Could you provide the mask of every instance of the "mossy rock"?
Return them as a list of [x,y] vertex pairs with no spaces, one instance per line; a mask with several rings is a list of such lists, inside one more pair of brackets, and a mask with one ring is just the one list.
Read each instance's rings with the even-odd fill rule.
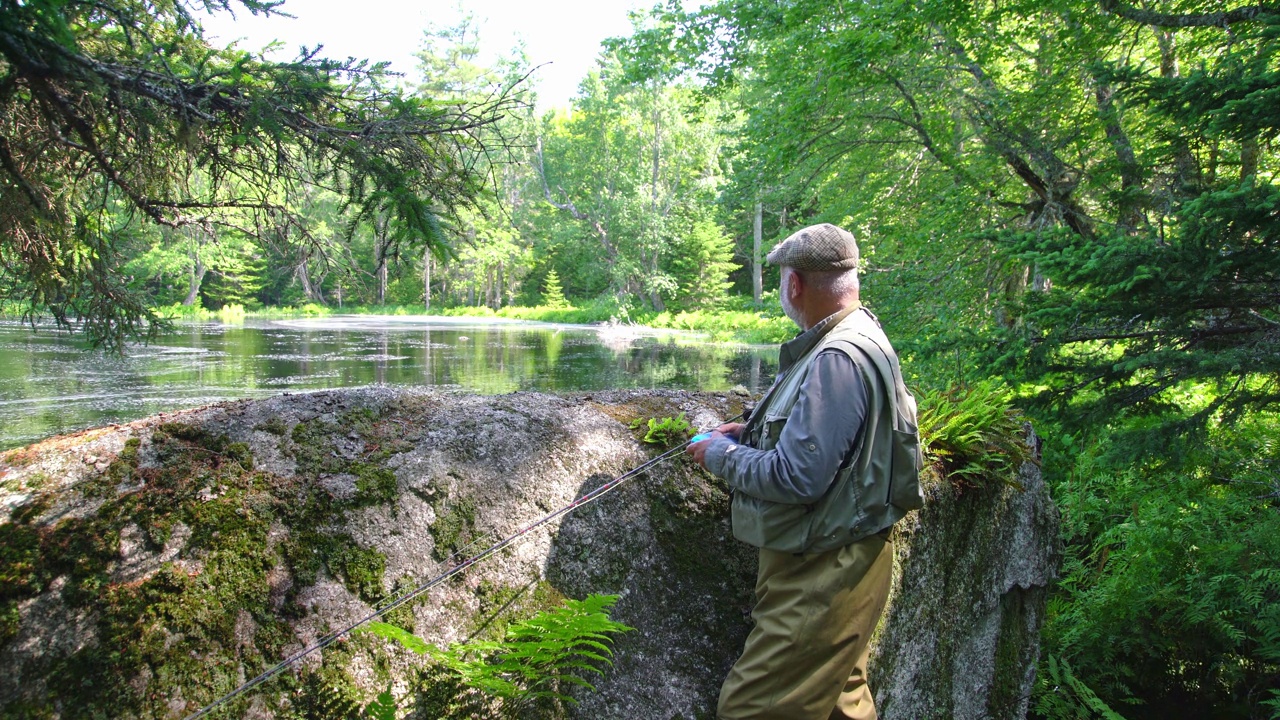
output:
[[[530,524],[654,456],[627,427],[636,418],[684,416],[701,429],[740,412],[742,397],[669,391],[596,392],[588,398],[521,393],[492,398],[378,387],[225,404],[84,434],[0,455],[9,520],[0,524],[0,665],[0,716],[164,718],[191,712],[308,643],[454,567],[459,549],[514,535],[519,541],[396,610],[387,618],[436,644],[501,636],[509,624],[563,600],[596,592],[620,595],[613,617],[638,629],[617,641],[614,663],[576,707],[542,706],[545,717],[710,717],[719,685],[749,629],[756,553],[731,537],[728,488],[679,454],[546,526]],[[1037,483],[1019,478],[1033,502],[1020,500],[1009,487],[963,499],[938,493],[901,541],[897,598],[879,645],[877,675],[887,717],[908,717],[910,669],[921,665],[919,618],[950,618],[928,649],[985,669],[985,694],[972,703],[994,717],[1016,717],[1043,602],[1045,535],[1051,523]],[[225,716],[346,717],[387,687],[453,713],[483,718],[494,706],[424,666],[422,659],[370,635],[336,643],[224,709]],[[932,665],[922,699],[950,709],[938,693],[953,679]],[[1014,572],[1009,542],[1025,542],[1027,572]],[[997,632],[977,638],[966,612],[978,613]],[[82,458],[109,458],[107,473]],[[1031,588],[1023,596],[1010,594],[1010,581]],[[1000,528],[1027,526],[1036,532],[1010,533]]]

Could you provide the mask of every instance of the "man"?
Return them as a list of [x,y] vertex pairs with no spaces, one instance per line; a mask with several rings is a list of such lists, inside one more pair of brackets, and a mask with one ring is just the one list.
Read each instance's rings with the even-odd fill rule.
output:
[[888,533],[894,522],[922,503],[918,482],[919,452],[915,437],[915,404],[903,386],[897,358],[874,317],[859,304],[858,249],[852,233],[826,223],[801,229],[771,251],[766,261],[781,267],[780,300],[784,311],[804,332],[781,346],[778,378],[744,423],[725,424],[686,451],[705,468],[726,480],[733,492],[734,536],[761,548],[753,618],[756,624],[721,690],[717,716],[723,720],[875,719],[877,710],[866,680],[868,641],[885,604],[890,586],[893,555]]

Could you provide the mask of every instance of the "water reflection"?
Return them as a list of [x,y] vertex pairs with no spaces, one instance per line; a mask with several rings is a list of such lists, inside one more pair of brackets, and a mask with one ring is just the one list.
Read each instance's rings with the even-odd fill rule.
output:
[[242,325],[187,323],[151,345],[130,347],[123,359],[90,349],[80,338],[50,329],[35,331],[17,322],[0,322],[0,448],[14,447],[54,434],[105,423],[133,420],[153,413],[232,399],[267,396],[288,390],[308,390],[365,385],[373,383],[446,387],[488,394],[527,390],[568,392],[637,387],[724,390],[739,384],[757,392],[776,369],[776,351],[769,347],[727,347],[705,343],[684,334],[645,334],[626,327],[589,327],[454,319],[338,317],[319,320],[249,321]]

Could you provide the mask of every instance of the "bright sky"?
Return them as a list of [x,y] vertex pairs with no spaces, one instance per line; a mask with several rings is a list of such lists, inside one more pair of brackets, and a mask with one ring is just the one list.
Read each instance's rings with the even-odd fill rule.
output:
[[[201,18],[207,36],[217,44],[240,40],[241,48],[255,52],[277,39],[285,44],[270,57],[281,61],[295,57],[300,46],[324,45],[322,55],[337,59],[356,58],[391,62],[391,69],[415,77],[417,63],[412,54],[420,48],[424,28],[433,22],[440,27],[455,25],[463,12],[455,2],[436,0],[288,0],[281,9],[295,18],[254,16],[246,11],[238,12],[234,21],[226,14]],[[649,8],[655,0],[465,0],[461,5],[481,22],[480,37],[486,57],[505,55],[522,38],[533,65],[548,63],[535,74],[539,110],[567,106],[600,50],[600,42],[607,37],[631,34],[628,11]]]

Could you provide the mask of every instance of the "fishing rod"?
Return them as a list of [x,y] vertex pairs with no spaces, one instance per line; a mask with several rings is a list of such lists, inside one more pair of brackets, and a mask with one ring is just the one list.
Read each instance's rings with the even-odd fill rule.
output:
[[[338,630],[332,632],[269,668],[265,671],[187,717],[186,720],[196,720],[207,716],[217,708],[271,679],[298,661],[325,648],[358,628],[415,599],[454,576],[495,554],[534,530],[580,507],[590,503],[614,489],[630,478],[682,451],[690,445],[708,438],[711,433],[702,433],[679,445],[614,478],[570,503],[536,520],[478,553],[450,566],[448,570],[428,579],[400,595],[386,599],[375,606],[372,612]],[[477,538],[453,553],[445,562],[452,562],[481,541]],[[726,422],[738,419],[740,414]]]

